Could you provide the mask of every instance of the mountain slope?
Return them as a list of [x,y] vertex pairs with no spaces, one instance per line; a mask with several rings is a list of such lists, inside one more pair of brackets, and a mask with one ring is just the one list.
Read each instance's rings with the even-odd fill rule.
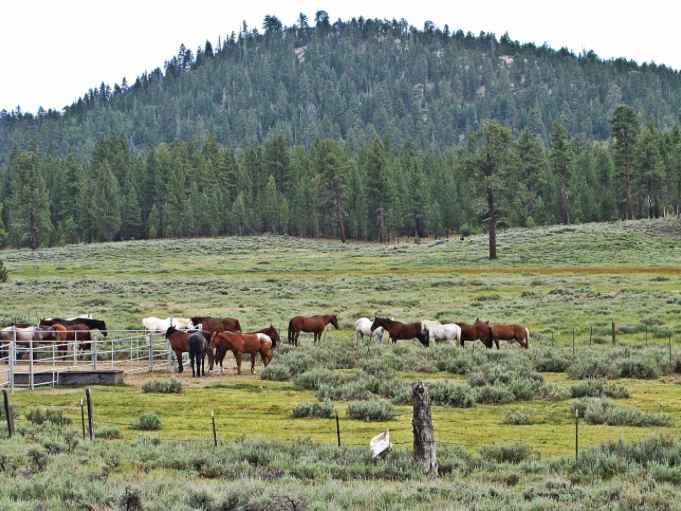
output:
[[183,50],[166,64],[164,72],[158,69],[137,79],[130,88],[101,86],[70,107],[63,116],[52,112],[37,117],[4,113],[0,121],[0,162],[4,161],[13,147],[25,147],[34,142],[58,150],[91,150],[97,139],[112,132],[125,134],[134,147],[184,139],[204,139],[211,133],[223,144],[243,146],[263,141],[272,130],[285,131],[293,144],[309,144],[319,136],[347,140],[355,147],[375,130],[392,143],[443,146],[457,144],[469,130],[478,126],[481,119],[492,117],[518,130],[526,126],[546,139],[551,125],[562,116],[569,133],[601,139],[608,138],[608,118],[619,103],[627,103],[641,113],[642,117],[665,129],[678,121],[681,110],[681,80],[679,73],[662,66],[638,65],[624,60],[603,62],[592,53],[577,57],[566,51],[518,44],[505,36],[498,41],[493,35],[452,34],[427,26],[421,32],[403,22],[358,19],[329,25],[323,18],[315,27],[269,27],[265,34],[246,32],[227,40],[215,52],[210,46],[195,53]]

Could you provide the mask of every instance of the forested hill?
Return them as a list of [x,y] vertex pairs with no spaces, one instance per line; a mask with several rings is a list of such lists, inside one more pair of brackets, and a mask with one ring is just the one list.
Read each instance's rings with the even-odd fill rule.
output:
[[70,148],[83,155],[91,152],[97,140],[110,133],[124,134],[133,148],[180,140],[204,140],[213,134],[219,143],[235,146],[249,146],[264,141],[272,131],[286,134],[291,145],[309,145],[319,137],[345,141],[356,148],[375,132],[392,145],[445,146],[458,145],[469,130],[478,127],[481,119],[494,118],[518,131],[526,127],[546,141],[552,124],[561,117],[569,134],[604,140],[610,135],[608,121],[615,107],[623,102],[635,108],[644,123],[654,121],[658,128],[666,129],[678,121],[681,110],[681,78],[678,72],[659,65],[638,65],[627,60],[603,61],[591,52],[576,56],[565,50],[558,51],[484,33],[474,36],[427,24],[419,31],[405,22],[355,19],[331,23],[323,10],[309,24],[303,16],[295,26],[283,27],[277,18],[268,15],[261,31],[244,27],[240,34],[197,50],[184,49],[159,68],[128,83],[97,86],[63,113],[41,111],[35,115],[3,111],[0,121],[0,163],[7,161],[11,149],[34,145],[64,154]]

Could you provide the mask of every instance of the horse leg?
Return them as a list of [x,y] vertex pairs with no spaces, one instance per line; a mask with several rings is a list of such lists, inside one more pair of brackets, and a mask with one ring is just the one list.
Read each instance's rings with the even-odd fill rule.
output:
[[241,373],[241,354],[239,351],[235,350],[233,352],[234,354],[237,366],[237,374],[240,375]]
[[175,350],[174,349],[178,364],[178,372],[181,373],[183,372],[183,365],[182,356],[182,352],[178,350]]
[[251,374],[255,375],[255,368],[256,354],[255,352],[251,354]]

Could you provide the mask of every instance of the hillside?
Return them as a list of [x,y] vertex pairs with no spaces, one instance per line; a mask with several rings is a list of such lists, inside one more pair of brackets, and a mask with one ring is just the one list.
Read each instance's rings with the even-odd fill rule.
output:
[[264,141],[273,130],[286,133],[292,145],[308,145],[320,137],[346,140],[355,148],[376,131],[390,143],[441,146],[458,144],[469,130],[478,127],[481,119],[494,118],[517,131],[526,127],[546,140],[553,123],[562,117],[569,134],[604,140],[609,134],[608,120],[617,104],[627,103],[640,113],[643,121],[652,121],[663,130],[678,121],[681,104],[681,79],[678,73],[663,66],[634,64],[625,60],[603,61],[591,52],[580,56],[484,33],[478,36],[427,25],[419,31],[406,22],[354,19],[331,24],[323,11],[312,27],[304,19],[294,27],[282,27],[277,20],[266,23],[264,33],[247,29],[214,47],[210,43],[196,51],[183,48],[160,68],[121,85],[102,84],[88,91],[79,102],[67,107],[65,115],[45,111],[35,116],[3,111],[0,121],[0,163],[6,161],[12,148],[36,144],[59,152],[91,150],[96,140],[110,133],[124,134],[133,147],[215,136],[220,143],[243,147]]

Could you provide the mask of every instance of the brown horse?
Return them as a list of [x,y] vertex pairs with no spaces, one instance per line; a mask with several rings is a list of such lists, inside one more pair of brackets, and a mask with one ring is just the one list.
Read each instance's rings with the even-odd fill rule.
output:
[[489,326],[485,324],[481,331],[475,324],[473,325],[461,322],[456,323],[461,329],[461,336],[460,345],[464,347],[464,341],[471,341],[480,340],[488,349],[492,348],[493,344],[491,337]]
[[333,325],[337,329],[339,329],[336,315],[315,315],[310,317],[302,316],[296,316],[290,320],[288,328],[288,343],[297,346],[300,332],[310,332],[314,333],[314,343],[321,339],[322,334],[329,323]]
[[67,328],[63,325],[59,323],[55,323],[50,327],[48,329],[48,333],[45,335],[43,335],[43,340],[50,340],[56,342],[56,349],[59,353],[60,356],[66,355],[68,348],[68,332]]
[[[241,375],[241,354],[246,353],[251,355],[251,373],[255,375],[255,362],[256,354],[260,353],[265,368],[273,358],[273,345],[272,341],[266,334],[258,333],[251,334],[247,333],[223,331],[225,332],[215,332],[211,338],[210,346],[217,351],[232,351],[236,360],[237,368],[237,374]],[[221,372],[223,372],[222,361],[220,365]]]
[[[226,331],[241,331],[241,326],[239,320],[235,318],[218,318],[197,316],[190,318],[191,323],[197,328],[201,325],[201,331],[207,339],[210,339],[214,333]],[[215,351],[209,346],[206,353],[209,364],[209,370],[213,370],[216,355]]]
[[51,327],[57,324],[63,325],[66,330],[66,336],[65,340],[70,341],[78,341],[80,349],[87,350],[91,350],[91,343],[92,339],[90,327],[86,324],[76,321],[57,319],[44,319],[40,321],[39,326],[43,327],[47,326]]
[[386,318],[376,317],[371,326],[372,333],[377,327],[382,327],[389,333],[391,340],[395,343],[400,340],[418,339],[425,347],[429,346],[429,339],[427,329],[424,329],[421,321],[407,324]]
[[178,364],[178,372],[183,373],[183,368],[182,353],[189,352],[189,344],[188,340],[189,336],[186,332],[179,330],[172,326],[170,326],[166,331],[165,336],[168,340],[171,348],[175,353]]
[[491,335],[498,350],[499,348],[499,340],[503,340],[511,342],[517,342],[523,348],[528,349],[529,345],[529,330],[526,326],[518,324],[491,324]]
[[[278,331],[273,325],[269,325],[271,326],[252,332],[246,332],[252,334],[256,334],[261,333],[267,335],[271,339],[272,343],[272,348],[275,349],[278,342],[280,342],[280,337]],[[215,364],[222,366],[224,358],[226,354],[226,350],[222,344],[215,349]]]

